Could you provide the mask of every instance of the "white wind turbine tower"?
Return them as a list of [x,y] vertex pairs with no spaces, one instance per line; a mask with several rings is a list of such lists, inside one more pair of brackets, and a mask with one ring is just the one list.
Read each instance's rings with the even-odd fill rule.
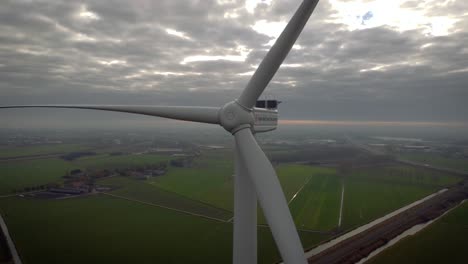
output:
[[164,106],[97,105],[22,105],[0,106],[0,108],[20,108],[37,107],[90,109],[123,112],[163,117],[167,118],[220,125],[235,137],[236,149],[234,215],[233,263],[257,263],[257,198],[271,229],[276,244],[285,263],[306,263],[303,248],[292,218],[283,192],[274,169],[254,138],[253,133],[265,132],[276,129],[277,123],[277,114],[276,105],[272,107],[255,107],[257,100],[273,77],[291,49],[317,4],[319,0],[304,0],[284,30],[258,67],[239,98],[226,104],[220,108],[210,107]]

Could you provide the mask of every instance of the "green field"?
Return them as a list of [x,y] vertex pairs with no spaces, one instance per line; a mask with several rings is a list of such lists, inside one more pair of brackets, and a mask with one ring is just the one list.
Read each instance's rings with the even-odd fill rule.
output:
[[[5,217],[12,235],[25,263],[208,263],[230,263],[232,254],[232,223],[222,223],[116,198],[101,196],[62,200],[20,199],[16,198],[0,199],[0,211]],[[269,229],[259,227],[259,255],[260,263],[271,263],[279,259]],[[326,238],[323,234],[300,233],[305,246],[311,246]]]
[[182,168],[170,167],[168,172],[164,175],[150,180],[150,183],[158,187],[187,197],[196,200],[230,211],[232,211],[233,205],[233,180],[232,176],[234,172],[232,158],[232,152],[220,151],[212,151],[206,152],[200,157],[196,159],[192,167],[186,168]]
[[132,167],[152,164],[171,159],[170,157],[151,154],[133,155],[113,156],[105,155],[87,156],[73,161],[66,161],[58,158],[54,158],[30,160],[21,160],[4,162],[0,162],[0,194],[4,194],[11,193],[15,190],[23,190],[23,188],[41,185],[60,181],[62,176],[66,175],[67,172],[73,169],[104,169]]
[[0,194],[4,194],[11,193],[15,190],[21,190],[25,187],[30,187],[59,181],[62,176],[66,174],[69,170],[74,168],[74,165],[69,162],[60,159],[50,158],[51,159],[29,160],[18,161],[0,162]]
[[85,146],[77,144],[54,144],[50,145],[27,146],[21,147],[0,147],[0,158],[9,158],[26,156],[41,155],[54,154],[65,153],[90,149],[90,147]]
[[343,228],[347,229],[361,225],[410,203],[414,201],[422,198],[460,180],[459,177],[448,175],[433,171],[406,166],[394,166],[390,167],[380,167],[366,168],[354,170],[351,174],[344,176],[345,188],[345,192],[343,214]]
[[290,209],[294,218],[296,225],[301,228],[307,229],[328,231],[336,227],[338,223],[341,194],[341,181],[333,169],[324,170],[315,173],[307,184],[290,204]]
[[369,261],[370,264],[403,263],[468,263],[468,256],[465,251],[466,249],[468,233],[468,203],[466,202],[457,208],[448,213],[425,229],[414,235],[406,238],[395,245],[387,249]]
[[[339,198],[338,194],[332,191],[339,187],[334,183],[337,179],[335,169],[293,164],[284,164],[277,167],[278,176],[290,208],[293,217],[297,226],[302,229],[320,230],[325,231],[334,227],[332,225],[336,224],[338,217],[339,204],[334,201]],[[266,224],[266,221],[260,208],[259,207],[258,218],[259,223]],[[320,183],[325,179],[331,183],[323,185]],[[316,190],[320,190],[317,194]],[[333,211],[337,212],[329,214]]]
[[397,156],[402,159],[420,163],[434,165],[432,166],[451,169],[468,172],[468,159],[454,158],[450,158],[444,157],[440,155],[431,153],[405,153]]
[[[232,238],[232,223],[213,220],[142,203],[146,202],[195,214],[226,220],[232,218],[233,200],[233,153],[229,150],[202,151],[190,167],[184,168],[169,166],[166,174],[145,181],[124,177],[114,177],[98,180],[98,183],[118,187],[110,193],[139,201],[133,201],[102,195],[62,200],[7,198],[0,199],[0,212],[4,215],[25,263],[64,263],[100,263],[104,262],[129,263],[157,262],[162,263],[188,262],[195,263],[209,262],[222,263],[231,262]],[[457,182],[460,178],[429,170],[405,166],[398,166],[355,168],[344,174],[339,174],[336,169],[294,164],[279,164],[276,169],[296,225],[302,229],[330,231],[338,227],[342,183],[345,187],[342,229],[349,229],[361,225],[434,192]],[[136,167],[167,161],[171,157],[151,154],[112,156],[102,154],[87,156],[70,162],[55,158],[36,160],[28,160],[0,163],[0,193],[10,193],[13,189],[59,181],[66,172],[72,169],[104,169]],[[279,256],[268,228],[259,225],[259,255],[262,263],[271,263],[278,260]],[[308,248],[329,237],[323,234],[300,232],[304,247]],[[259,223],[265,223],[264,218],[259,207]]]
[[145,181],[136,180],[123,177],[113,177],[97,181],[97,183],[118,187],[119,188],[109,193],[128,198],[176,209],[219,219],[224,220],[229,220],[232,216],[232,212],[219,208],[214,207],[208,204],[202,203],[196,200],[189,199],[176,193],[166,191],[153,185],[149,184]]

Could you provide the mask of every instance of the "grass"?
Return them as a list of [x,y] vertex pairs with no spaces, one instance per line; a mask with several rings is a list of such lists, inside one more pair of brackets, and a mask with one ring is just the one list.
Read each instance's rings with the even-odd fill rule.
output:
[[[11,233],[25,263],[208,263],[230,263],[232,258],[232,224],[218,222],[182,214],[168,210],[110,197],[100,196],[63,200],[41,200],[10,198],[0,200],[0,209],[5,217]],[[259,263],[269,263],[278,260],[278,254],[268,228],[259,228]],[[312,246],[327,237],[319,234],[300,233],[305,246]]]
[[[0,199],[0,210],[4,213],[21,253],[25,255],[25,262],[64,263],[114,262],[121,263],[136,262],[140,263],[153,262],[169,263],[180,262],[202,263],[207,261],[220,263],[231,262],[232,223],[223,223],[139,203],[106,196],[61,200],[49,200],[8,198]],[[290,205],[296,225],[301,228],[327,231],[337,227],[342,180],[345,185],[343,228],[347,229],[361,225],[458,181],[457,177],[425,169],[402,166],[359,168],[340,178],[334,169],[290,164],[281,164],[276,169],[288,202],[302,188]],[[168,174],[145,181],[138,181],[121,177],[105,179],[100,183],[123,186],[112,193],[135,199],[228,220],[233,207],[233,153],[226,150],[204,151],[194,162],[191,168],[169,167]],[[150,154],[138,155],[110,156],[100,154],[85,157],[69,162],[58,159],[29,160],[0,163],[0,193],[8,193],[14,188],[42,184],[59,180],[69,169],[84,168],[120,168],[146,165],[167,160],[171,157]],[[259,227],[259,257],[262,263],[269,263],[278,260],[279,256],[268,228]],[[300,232],[304,247],[309,247],[328,237],[319,234]],[[258,221],[265,222],[260,212]]]
[[151,154],[146,154],[142,155],[131,155],[115,156],[103,155],[89,156],[72,161],[67,161],[57,158],[53,158],[34,160],[23,160],[4,162],[0,162],[0,194],[4,194],[11,193],[15,190],[22,190],[26,187],[31,187],[60,181],[62,176],[66,175],[68,171],[79,168],[84,169],[104,169],[132,167],[147,165],[169,160],[171,157]]
[[0,148],[0,158],[5,158],[26,156],[41,155],[61,153],[65,153],[69,152],[85,150],[91,148],[83,145],[73,144],[52,144],[50,145],[27,146],[21,147],[4,147]]
[[96,169],[107,169],[120,168],[135,167],[160,163],[172,159],[168,156],[153,154],[129,155],[114,156],[110,156],[106,154],[100,154],[102,155],[88,156],[84,157],[76,160],[72,162],[76,166],[81,168]]
[[218,208],[212,206],[198,201],[189,199],[176,193],[166,191],[153,185],[149,184],[145,181],[141,181],[122,177],[113,177],[98,181],[98,184],[105,184],[120,187],[110,193],[128,198],[151,203],[193,213],[228,221],[232,216],[232,212]]
[[[286,164],[278,167],[277,172],[287,200],[293,217],[297,227],[302,229],[321,230],[326,231],[335,227],[337,222],[339,210],[339,200],[340,198],[338,178],[334,169],[292,164]],[[259,222],[265,224],[266,221],[260,209],[258,215]]]
[[336,174],[334,170],[330,170],[320,173],[314,174],[308,183],[293,201],[291,202],[290,207],[296,226],[307,229],[328,231],[336,227],[338,222],[341,193],[341,180]]
[[405,153],[399,155],[399,158],[406,160],[433,165],[433,166],[452,169],[468,172],[468,159],[454,158],[450,158],[444,157],[440,155],[432,153]]
[[219,151],[206,152],[200,157],[195,160],[195,164],[190,168],[182,168],[170,167],[168,172],[164,175],[151,180],[151,184],[171,192],[174,192],[186,197],[206,203],[232,212],[233,204],[233,180],[232,176],[234,172],[233,170],[232,153],[223,150]]
[[425,229],[414,235],[406,238],[395,245],[387,249],[369,261],[370,264],[403,263],[468,263],[468,256],[465,251],[468,244],[466,239],[468,236],[468,203],[466,202],[457,208],[448,213]]
[[59,181],[61,177],[74,167],[72,163],[54,158],[49,159],[18,161],[11,161],[7,163],[0,163],[0,194],[5,194],[13,192],[13,190],[21,190],[25,187],[30,187]]
[[460,180],[460,178],[455,176],[447,175],[438,172],[406,166],[395,166],[393,167],[379,167],[359,169],[344,177],[345,187],[345,192],[343,214],[343,227],[345,229],[361,225],[424,197]]

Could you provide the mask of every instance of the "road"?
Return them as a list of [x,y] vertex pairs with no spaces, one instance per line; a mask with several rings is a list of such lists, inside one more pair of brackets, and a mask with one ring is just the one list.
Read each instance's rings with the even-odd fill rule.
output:
[[341,199],[340,208],[338,224],[338,227],[341,227],[342,220],[342,216],[344,200],[344,193],[345,191],[344,182],[343,180],[342,185]]
[[3,233],[5,237],[12,256],[13,262],[13,263],[17,264],[21,264],[22,262],[19,256],[15,246],[12,239],[11,238],[6,224],[1,214],[0,217],[0,226]]
[[399,235],[412,227],[429,221],[438,217],[464,200],[468,198],[468,180],[462,184],[458,184],[445,191],[436,194],[432,197],[427,197],[416,204],[405,210],[398,210],[377,222],[371,222],[364,230],[360,230],[362,227],[355,230],[354,234],[347,234],[332,241],[323,248],[318,247],[308,252],[308,259],[310,263],[325,263],[329,264],[336,263],[355,263],[386,244]]
[[446,191],[445,189],[430,195],[401,208],[386,215],[367,224],[357,228],[339,237],[335,238],[330,241],[320,245],[310,250],[305,253],[307,258],[309,258],[319,254],[324,251],[333,247],[337,245],[341,242],[366,231],[375,226],[393,217],[407,210],[428,200]]

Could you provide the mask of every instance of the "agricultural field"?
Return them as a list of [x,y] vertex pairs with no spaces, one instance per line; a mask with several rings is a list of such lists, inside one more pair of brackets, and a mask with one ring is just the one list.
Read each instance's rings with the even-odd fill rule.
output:
[[51,145],[25,146],[23,147],[0,147],[0,159],[5,158],[9,158],[29,156],[40,155],[56,154],[65,153],[90,149],[90,147],[84,145],[76,144],[53,144]]
[[[290,164],[284,164],[277,167],[277,172],[292,214],[297,227],[303,229],[323,231],[328,231],[335,227],[338,221],[341,186],[337,181],[339,181],[335,169],[329,168],[323,168],[304,165]],[[259,223],[266,224],[266,221],[262,213],[259,207]]]
[[114,177],[100,180],[96,183],[116,187],[118,188],[110,192],[112,194],[127,198],[158,205],[194,214],[196,214],[214,218],[226,221],[232,217],[232,212],[203,203],[199,201],[190,199],[173,192],[166,191],[151,184],[149,184],[145,181],[130,179],[126,177]]
[[389,167],[378,167],[355,169],[349,174],[343,176],[344,180],[345,188],[343,215],[343,228],[346,229],[356,227],[388,213],[412,202],[422,198],[445,187],[460,181],[459,177],[429,170],[405,166],[391,166]]
[[[206,263],[207,261],[215,263],[230,263],[232,255],[232,224],[214,221],[116,198],[99,195],[73,199],[57,200],[24,199],[12,198],[0,199],[0,207],[25,263],[110,263]],[[268,228],[259,228],[259,255],[260,263],[271,263],[280,259]],[[328,237],[320,234],[301,233],[301,237],[305,246],[311,246]]]
[[341,180],[334,170],[329,169],[328,171],[324,171],[314,174],[294,200],[290,204],[290,209],[296,224],[299,228],[325,231],[329,231],[336,227],[338,223],[341,195]]
[[69,171],[73,169],[88,169],[121,168],[147,165],[169,160],[171,157],[152,154],[145,154],[141,155],[129,155],[115,156],[105,155],[87,156],[71,161],[67,161],[57,158],[38,159],[28,160],[4,161],[0,162],[0,194],[6,194],[11,193],[15,190],[24,190],[22,188],[42,185],[49,183],[59,182],[64,175]]
[[451,211],[423,230],[412,236],[408,237],[371,259],[368,263],[373,264],[400,263],[468,263],[468,256],[466,253],[466,248],[468,233],[468,203],[466,202],[457,208]]
[[[208,259],[213,262],[222,263],[231,262],[232,238],[232,223],[228,221],[232,216],[233,204],[233,152],[229,149],[202,150],[189,167],[168,166],[164,175],[143,180],[127,177],[113,177],[97,180],[97,184],[115,187],[110,193],[62,200],[23,198],[0,198],[0,211],[5,217],[20,252],[23,256],[26,264],[38,259],[46,263],[61,263],[65,259],[71,263],[133,262],[144,263],[150,261],[163,263],[180,262],[203,263]],[[347,230],[363,224],[443,188],[457,182],[459,178],[430,170],[399,165],[349,168],[347,170],[290,163],[276,163],[276,170],[297,227],[306,230],[324,231],[322,233],[300,232],[304,247],[309,248],[330,237],[332,232],[338,228],[342,185],[345,190],[342,225],[339,230]],[[0,162],[0,194],[11,193],[12,189],[58,181],[68,171],[74,169],[104,169],[138,167],[170,160],[170,156],[150,154],[110,156],[101,152],[96,155],[81,157],[71,162],[56,158]],[[258,226],[260,263],[271,263],[280,259],[268,227]],[[259,207],[258,224],[264,224],[265,220]]]
[[461,171],[468,172],[468,159],[456,158],[450,158],[444,157],[440,155],[431,153],[405,153],[397,155],[399,158],[405,160],[426,164],[429,164],[433,166],[438,167],[452,169]]
[[0,162],[0,194],[6,194],[11,193],[15,190],[22,190],[26,187],[36,186],[59,181],[61,177],[67,173],[70,169],[74,169],[75,167],[72,163],[56,158],[49,158],[47,159],[25,160],[17,161]]
[[233,163],[233,155],[231,151],[220,150],[204,152],[199,158],[195,159],[193,166],[185,168],[170,167],[167,173],[164,175],[150,180],[150,183],[162,189],[182,195],[194,200],[198,200],[204,203],[210,204],[216,207],[231,211],[233,207],[233,180],[232,176],[234,172]]

